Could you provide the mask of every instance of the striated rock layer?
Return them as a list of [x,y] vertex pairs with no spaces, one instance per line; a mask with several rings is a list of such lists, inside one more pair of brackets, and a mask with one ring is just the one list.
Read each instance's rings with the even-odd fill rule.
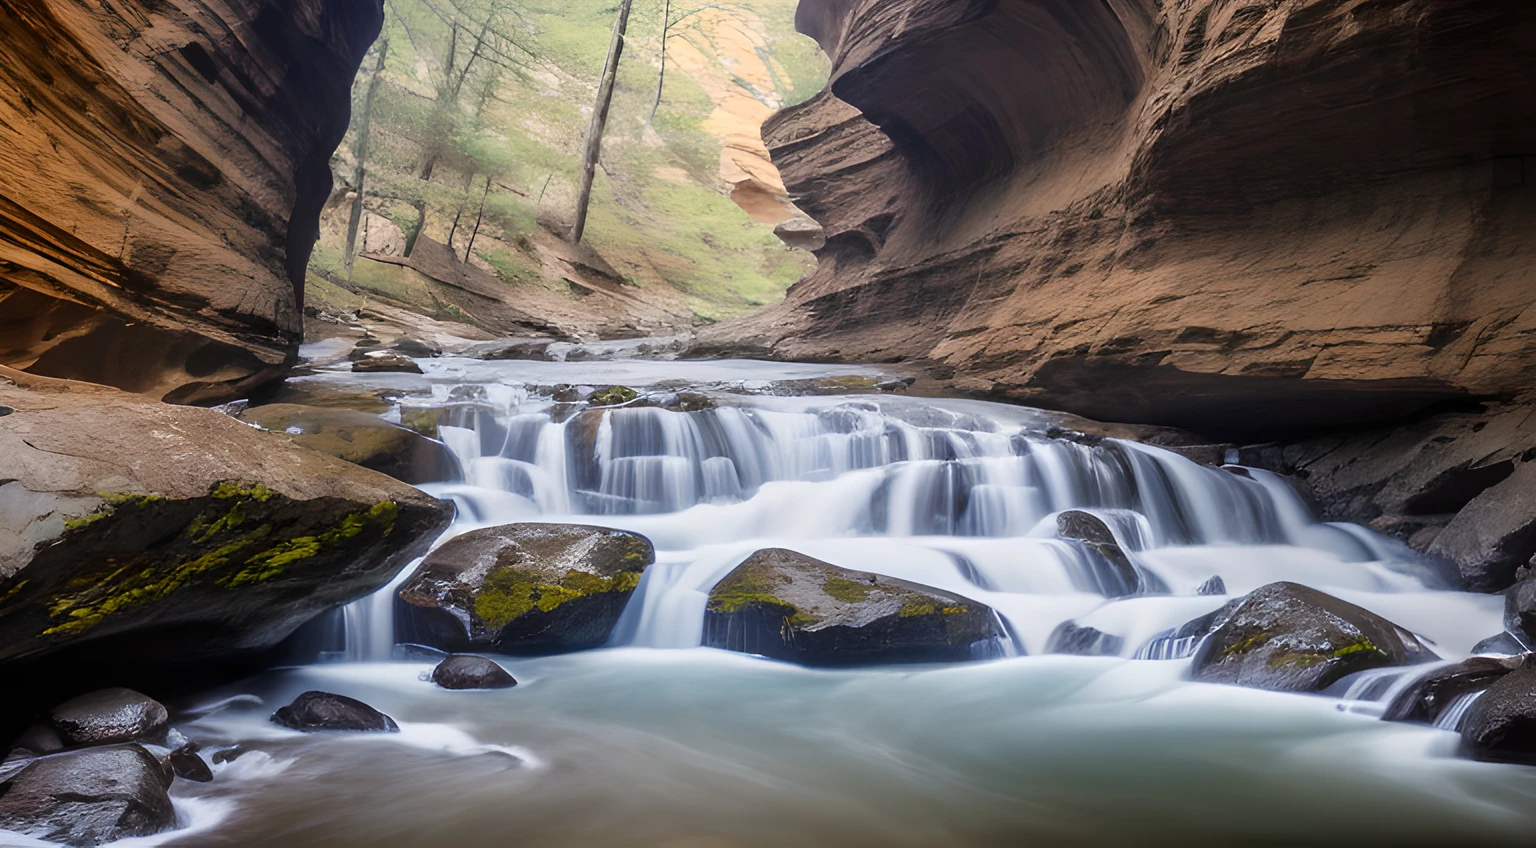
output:
[[1505,0],[802,0],[798,25],[833,57],[832,82],[823,94],[770,120],[763,133],[793,199],[825,229],[818,268],[777,308],[713,332],[722,347],[751,347],[791,359],[927,360],[959,390],[1111,420],[1176,425],[1232,439],[1276,438],[1396,417],[1451,401],[1524,395],[1536,360],[1536,243],[1536,31],[1536,4]]
[[383,25],[381,0],[0,0],[0,198],[0,363],[36,374],[98,382],[172,401],[193,402],[229,396],[278,375],[294,359],[301,335],[304,277],[320,211],[332,187],[328,160],[348,127],[351,85],[362,56]]

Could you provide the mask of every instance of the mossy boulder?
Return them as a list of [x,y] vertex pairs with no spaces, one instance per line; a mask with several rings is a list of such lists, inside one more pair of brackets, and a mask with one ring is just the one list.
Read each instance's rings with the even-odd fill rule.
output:
[[0,662],[70,651],[70,658],[122,670],[121,664],[207,659],[272,648],[320,612],[365,595],[386,583],[411,556],[431,542],[452,519],[452,505],[377,473],[261,432],[213,410],[171,406],[107,388],[35,377],[0,368],[0,401],[17,411],[0,419],[0,619]]
[[755,553],[724,578],[710,592],[705,617],[703,645],[816,666],[845,666],[900,663],[964,661],[974,656],[973,646],[1002,636],[998,619],[989,607],[933,589],[841,567],[793,551],[768,548]]
[[447,651],[492,650],[516,654],[554,653],[594,648],[605,644],[644,572],[656,560],[653,546],[644,536],[608,528],[557,524],[517,524],[472,531],[449,541],[430,554],[403,587],[399,596],[412,607],[418,641]]
[[587,397],[588,404],[595,407],[618,406],[631,403],[639,399],[639,393],[632,388],[621,386],[608,386],[597,390]]
[[1463,750],[1472,757],[1484,761],[1536,765],[1536,669],[1525,668],[1510,673],[1491,685],[1468,711],[1461,728]]
[[1349,674],[1377,668],[1407,665],[1435,660],[1436,656],[1408,631],[1370,611],[1305,586],[1287,582],[1266,585],[1242,599],[1204,641],[1194,656],[1192,676],[1196,680],[1284,691],[1319,692]]
[[449,481],[461,475],[457,461],[444,445],[410,429],[394,425],[376,416],[354,411],[287,404],[271,404],[248,409],[239,414],[238,419],[266,429],[276,436],[412,484]]

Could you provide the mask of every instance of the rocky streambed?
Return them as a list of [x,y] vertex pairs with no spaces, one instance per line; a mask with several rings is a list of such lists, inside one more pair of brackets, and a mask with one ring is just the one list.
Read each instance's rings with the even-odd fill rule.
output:
[[[1118,429],[1022,408],[908,396],[903,374],[867,368],[716,361],[485,359],[401,351],[411,368],[357,368],[342,349],[330,353],[277,397],[220,410],[179,410],[53,381],[11,376],[0,431],[24,451],[71,457],[74,477],[62,480],[57,459],[31,459],[3,492],[43,505],[23,527],[42,544],[12,553],[2,593],[53,592],[48,601],[0,602],[0,626],[15,627],[20,679],[55,680],[31,695],[0,778],[0,825],[23,844],[309,845],[696,844],[1242,844],[1515,843],[1534,826],[1536,702],[1527,582],[1505,595],[1464,592],[1458,568],[1359,526],[1317,522],[1304,483],[1242,461],[1246,449],[1206,445],[1172,431]],[[231,446],[200,465],[192,450],[159,449],[205,438]],[[148,694],[106,687],[140,670]],[[313,613],[362,598],[301,628]]]

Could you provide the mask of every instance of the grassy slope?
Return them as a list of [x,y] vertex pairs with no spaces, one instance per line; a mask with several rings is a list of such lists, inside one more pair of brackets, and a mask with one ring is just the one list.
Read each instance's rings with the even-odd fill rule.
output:
[[[511,284],[559,287],[558,281],[541,281],[531,238],[538,221],[560,230],[571,220],[581,145],[611,32],[615,0],[524,0],[508,28],[539,57],[534,61],[507,44],[476,67],[460,99],[464,114],[451,121],[434,109],[435,80],[449,30],[434,12],[452,12],[448,0],[390,0],[386,30],[390,48],[384,85],[376,102],[369,192],[428,202],[427,235],[444,241],[460,206],[468,210],[453,243],[462,250],[489,171],[496,176],[475,254]],[[730,187],[719,176],[722,141],[707,128],[714,105],[705,87],[671,63],[664,98],[653,125],[647,123],[659,70],[660,0],[637,0],[594,195],[587,242],[644,295],[675,301],[680,291],[689,309],[702,321],[727,317],[775,302],[814,262],[808,254],[787,250],[766,225],[755,223],[726,197]],[[678,29],[676,37],[711,50],[713,28],[744,25],[759,45],[756,56],[725,56],[722,67],[753,60],[769,63],[778,91],[766,93],[765,102],[795,102],[813,94],[825,80],[824,59],[809,40],[792,33],[795,0],[752,0],[749,13],[732,20],[706,12]],[[333,281],[341,279],[341,235],[333,228],[317,247],[312,273]],[[452,140],[429,185],[417,180],[423,141],[436,131]],[[354,286],[395,295],[394,272],[360,261]],[[406,226],[417,216],[406,201],[369,196],[369,208]],[[338,157],[338,176],[350,176],[351,159]],[[692,9],[689,0],[674,3],[674,15]]]

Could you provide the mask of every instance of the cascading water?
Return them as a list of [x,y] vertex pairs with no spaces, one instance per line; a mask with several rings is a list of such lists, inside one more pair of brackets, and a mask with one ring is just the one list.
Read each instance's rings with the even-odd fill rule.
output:
[[[1212,468],[1140,443],[1052,436],[1049,414],[984,403],[885,396],[790,396],[820,379],[846,380],[860,369],[744,362],[486,363],[450,358],[422,361],[424,376],[324,372],[302,379],[316,388],[387,394],[412,421],[434,418],[463,475],[424,487],[457,503],[459,517],[444,538],[478,527],[527,521],[599,524],[646,534],[658,551],[604,650],[534,658],[497,657],[520,684],[500,692],[447,692],[427,681],[431,659],[394,649],[394,585],[350,607],[348,660],[283,670],[205,694],[223,707],[181,728],[210,751],[236,745],[247,754],[218,766],[213,784],[177,783],[178,805],[204,813],[185,843],[209,846],[449,845],[488,848],[513,840],[546,846],[998,845],[1518,844],[1536,830],[1536,774],[1457,759],[1455,726],[1477,696],[1458,697],[1438,716],[1441,729],[1377,720],[1424,675],[1466,657],[1478,642],[1501,631],[1502,598],[1453,592],[1418,555],[1363,528],[1317,522],[1286,480],[1258,469]],[[950,665],[818,671],[700,647],[708,590],[756,549],[787,547],[842,566],[888,575],[989,604],[1007,625],[1007,657]],[[1356,674],[1322,698],[1189,681],[1190,657],[1199,640],[1181,627],[1262,586],[1281,580],[1305,584],[1378,613],[1421,636],[1444,662]],[[270,724],[271,709],[313,688],[357,697],[396,718],[401,734],[301,735]],[[1066,509],[1089,511],[1110,526],[1135,572],[1112,568],[1080,542],[1058,537],[1056,516]],[[645,396],[633,405],[601,411],[552,400],[560,384],[632,385]],[[714,405],[671,392],[705,389]]]
[[[1410,550],[1358,527],[1318,523],[1284,479],[1260,469],[1205,467],[1170,451],[1119,440],[1051,438],[1045,418],[1005,408],[888,397],[723,399],[712,408],[680,412],[654,406],[589,409],[575,415],[550,399],[497,385],[440,386],[432,405],[446,421],[439,431],[464,468],[464,479],[427,487],[458,504],[460,518],[453,531],[523,521],[598,523],[641,532],[657,544],[658,558],[616,632],[616,645],[677,648],[698,646],[707,593],[717,581],[757,548],[788,547],[845,566],[920,583],[989,604],[1003,617],[1019,654],[1045,653],[1052,633],[1072,622],[1112,636],[1121,657],[1187,658],[1194,640],[1171,646],[1174,628],[1266,583],[1283,580],[1307,584],[1379,611],[1389,611],[1447,655],[1462,655],[1494,628],[1486,599],[1437,591],[1435,570]],[[1140,575],[1136,585],[1073,542],[1055,538],[1055,515],[1069,509],[1092,512],[1111,527]],[[378,599],[354,607],[374,625],[356,633],[352,657],[388,657],[392,635],[380,624]],[[1216,577],[1224,592],[1200,593]]]

